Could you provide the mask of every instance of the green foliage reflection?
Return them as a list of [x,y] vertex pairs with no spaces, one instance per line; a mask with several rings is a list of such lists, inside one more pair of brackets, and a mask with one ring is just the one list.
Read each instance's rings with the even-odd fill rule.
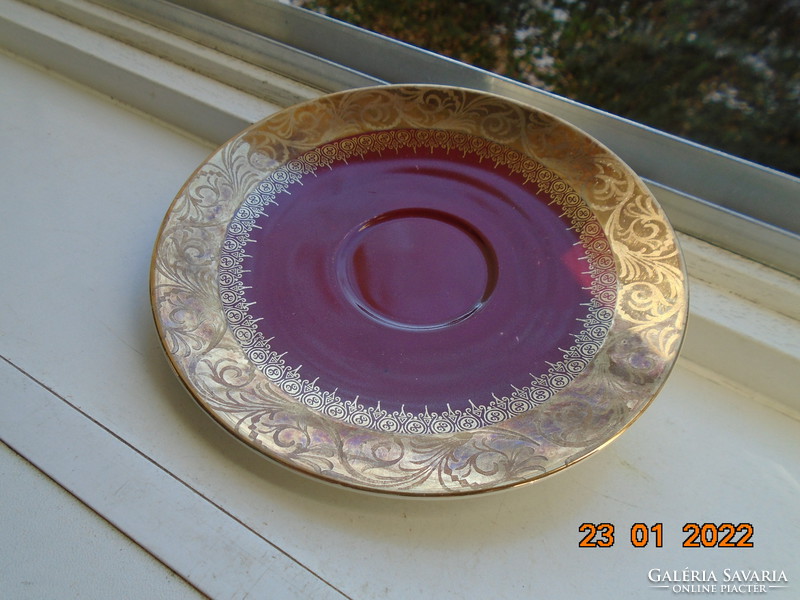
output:
[[300,4],[328,15],[507,76],[657,128],[796,175],[800,175],[800,3],[796,0],[592,0],[419,0],[300,0]]

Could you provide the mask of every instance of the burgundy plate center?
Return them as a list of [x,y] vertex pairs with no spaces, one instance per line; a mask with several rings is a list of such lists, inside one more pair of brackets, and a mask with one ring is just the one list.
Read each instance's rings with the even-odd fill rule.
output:
[[220,260],[220,294],[232,332],[250,358],[274,384],[315,410],[355,425],[411,433],[433,433],[469,429],[501,421],[535,407],[569,384],[588,364],[600,348],[613,318],[617,279],[607,238],[582,199],[551,171],[518,153],[478,137],[421,130],[397,130],[343,138],[304,154],[267,177],[245,201],[230,224]]
[[386,213],[361,225],[346,237],[336,257],[340,283],[346,296],[356,307],[375,320],[390,326],[414,329],[428,329],[452,325],[474,314],[489,297],[496,281],[497,271],[496,257],[488,243],[468,224],[447,213],[421,208],[411,208]]

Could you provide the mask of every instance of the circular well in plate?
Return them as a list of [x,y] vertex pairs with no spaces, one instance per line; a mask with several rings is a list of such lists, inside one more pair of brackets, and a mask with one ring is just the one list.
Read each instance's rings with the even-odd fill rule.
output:
[[[550,171],[541,167],[524,173],[516,167],[522,157],[507,149],[503,159],[483,160],[489,141],[471,136],[424,141],[419,132],[400,130],[367,134],[371,150],[354,152],[351,138],[336,140],[297,158],[304,170],[276,194],[273,182],[268,180],[242,217],[231,221],[221,272],[233,297],[224,302],[233,328],[242,332],[245,351],[269,351],[273,358],[258,366],[305,405],[346,422],[374,429],[429,433],[473,429],[521,414],[555,394],[583,370],[599,348],[611,324],[616,281],[609,245],[601,229],[578,196]],[[309,165],[319,154],[335,156],[322,170]],[[245,318],[251,318],[249,327],[236,329]]]
[[[174,368],[202,408],[239,438],[282,464],[333,483],[364,490],[405,495],[450,496],[502,489],[538,479],[589,455],[624,431],[647,407],[664,382],[677,356],[685,325],[687,300],[683,264],[673,231],[651,194],[623,162],[580,130],[529,106],[485,93],[437,86],[387,86],[342,92],[287,109],[247,129],[220,148],[189,179],[166,215],[156,245],[151,276],[151,301],[161,341]],[[478,164],[493,173],[504,165],[560,201],[558,213],[589,212],[578,251],[586,254],[555,268],[559,253],[532,254],[550,266],[536,274],[567,273],[591,289],[602,324],[588,324],[572,341],[592,351],[587,361],[569,347],[555,365],[525,389],[512,384],[510,395],[492,399],[481,413],[487,421],[461,423],[420,413],[428,424],[409,421],[399,430],[401,410],[381,412],[346,398],[335,399],[336,391],[315,388],[312,365],[287,361],[291,351],[279,349],[279,336],[263,336],[243,294],[245,247],[260,213],[270,214],[294,183],[315,181],[321,174],[344,174],[334,163],[369,154],[374,133],[403,130],[417,136],[417,147],[429,152],[435,137],[458,157],[458,144],[471,136],[485,141]],[[354,218],[334,240],[333,263],[322,269],[342,310],[358,313],[365,324],[418,337],[451,332],[481,323],[502,302],[504,278],[509,271],[502,237],[486,230],[487,220],[405,198],[404,204]],[[419,312],[408,299],[395,307],[367,300],[374,290],[357,275],[347,275],[348,262],[365,238],[347,236],[364,224],[405,209],[435,210],[448,216],[436,225],[471,257],[465,260],[480,282],[432,312]],[[302,281],[279,273],[292,262],[271,265],[262,282],[289,296],[306,293]],[[324,311],[306,313],[301,328],[312,333],[319,323],[337,321]],[[317,241],[327,219],[321,212],[307,223],[306,240]],[[480,262],[470,244],[485,239],[497,260]],[[538,178],[537,173],[557,174],[567,191]],[[593,257],[596,271],[587,285],[584,265]],[[479,371],[486,362],[471,356],[464,361]],[[496,263],[496,283],[486,285],[482,277],[491,278]],[[522,413],[502,412],[522,403]],[[348,139],[347,148],[332,142]],[[465,282],[453,273],[456,287]],[[395,150],[384,146],[386,157]]]

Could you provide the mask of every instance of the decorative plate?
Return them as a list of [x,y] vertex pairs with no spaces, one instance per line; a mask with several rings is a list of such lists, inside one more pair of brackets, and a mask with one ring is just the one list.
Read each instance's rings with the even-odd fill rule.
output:
[[675,361],[682,340],[687,308],[685,275],[675,235],[657,203],[638,177],[610,151],[573,126],[531,107],[494,95],[450,87],[388,86],[342,92],[294,106],[253,125],[217,150],[189,179],[170,208],[158,236],[151,275],[151,297],[158,330],[173,368],[202,407],[238,438],[282,464],[330,482],[364,490],[408,495],[447,496],[501,489],[538,479],[584,458],[619,435],[652,401]]

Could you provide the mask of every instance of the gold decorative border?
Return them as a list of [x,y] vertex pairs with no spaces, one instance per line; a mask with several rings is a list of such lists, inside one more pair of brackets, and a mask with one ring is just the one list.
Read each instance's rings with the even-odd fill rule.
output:
[[[610,245],[591,211],[574,191],[553,172],[515,151],[483,138],[440,130],[399,129],[364,134],[331,142],[305,153],[274,171],[249,194],[234,215],[222,246],[220,261],[220,294],[228,323],[245,354],[274,384],[309,408],[343,422],[379,431],[412,434],[454,433],[491,425],[531,410],[565,387],[588,366],[601,346],[612,324],[617,290],[617,281]],[[495,167],[522,176],[526,183],[532,183],[559,208],[579,237],[591,278],[591,302],[580,320],[583,325],[569,348],[561,349],[561,358],[542,373],[531,374],[530,385],[520,388],[508,385],[508,394],[474,404],[471,399],[466,409],[412,413],[404,410],[389,412],[378,407],[366,407],[355,398],[347,400],[301,377],[299,368],[287,365],[282,354],[274,350],[251,315],[242,280],[242,265],[256,220],[268,213],[269,208],[289,199],[281,194],[294,195],[295,185],[302,185],[303,177],[368,154],[410,148],[416,150],[445,149],[463,157],[469,156],[491,161]]]
[[[387,86],[342,92],[291,107],[245,130],[220,148],[189,179],[168,212],[158,236],[151,275],[151,300],[160,337],[174,369],[203,408],[236,435],[278,462],[328,481],[375,492],[435,496],[466,494],[514,486],[560,470],[610,442],[636,419],[659,391],[677,357],[685,326],[687,303],[685,271],[673,231],[658,204],[636,175],[606,148],[576,128],[529,106],[482,92],[435,86]],[[535,409],[492,426],[450,434],[413,435],[368,430],[327,418],[302,405],[275,385],[246,356],[228,326],[219,293],[218,274],[221,247],[234,214],[259,182],[302,154],[333,141],[358,134],[397,129],[439,130],[481,137],[538,162],[564,180],[591,209],[611,244],[619,280],[614,322],[602,347],[589,365],[566,388]]]

